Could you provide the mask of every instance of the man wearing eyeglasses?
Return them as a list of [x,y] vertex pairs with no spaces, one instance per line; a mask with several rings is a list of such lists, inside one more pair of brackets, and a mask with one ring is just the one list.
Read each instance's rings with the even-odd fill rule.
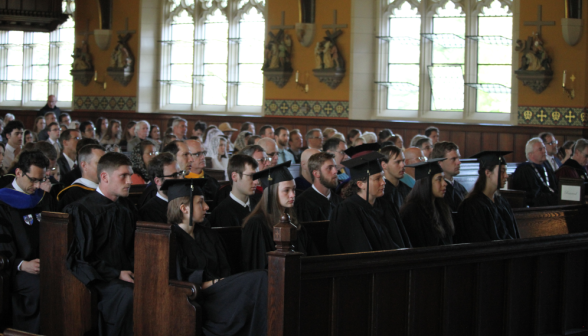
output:
[[49,128],[48,133],[48,142],[55,147],[58,157],[61,152],[61,148],[59,144],[59,139],[61,131],[61,129],[57,123],[53,122],[47,127]]
[[95,133],[96,129],[92,121],[85,121],[80,124],[79,128],[82,138],[86,138],[95,139]]
[[2,134],[3,139],[6,139],[6,145],[5,152],[3,160],[3,166],[6,170],[10,168],[15,158],[20,152],[22,144],[24,125],[19,120],[13,120],[8,122],[4,128]]
[[152,159],[148,167],[148,173],[153,184],[157,187],[157,194],[149,200],[139,211],[139,220],[162,223],[167,223],[167,211],[168,201],[167,192],[161,190],[161,187],[166,180],[175,179],[182,179],[184,175],[184,171],[181,171],[175,156],[168,152],[159,154]]
[[40,321],[39,310],[39,297],[40,285],[39,276],[40,270],[39,247],[39,226],[42,211],[55,211],[52,197],[41,189],[41,185],[46,179],[45,173],[50,163],[46,156],[39,150],[22,152],[16,165],[15,178],[11,184],[4,188],[0,189],[0,219],[5,225],[0,225],[0,252],[9,257],[8,270],[11,274],[13,327],[27,332],[38,333]]
[[549,132],[544,132],[538,135],[543,141],[545,145],[546,151],[546,161],[543,166],[549,165],[551,169],[555,172],[558,168],[562,166],[561,161],[557,158],[558,146],[558,142],[553,134]]
[[305,136],[306,141],[308,146],[308,148],[316,149],[320,151],[322,149],[323,139],[322,132],[321,130],[317,128],[318,129],[312,129],[307,132]]
[[411,188],[413,188],[415,183],[414,175],[415,173],[415,168],[406,167],[411,164],[427,161],[427,159],[424,155],[421,149],[416,147],[411,147],[406,149],[404,153],[405,157],[405,173],[400,181],[406,184]]
[[258,143],[258,145],[262,147],[265,151],[267,155],[267,158],[268,162],[265,167],[266,168],[274,167],[278,164],[279,154],[279,150],[276,143],[273,139],[267,138],[262,138]]
[[445,158],[446,160],[439,162],[439,166],[443,169],[444,174],[444,178],[447,183],[446,191],[444,197],[446,204],[450,207],[452,211],[457,212],[460,204],[464,200],[468,193],[466,188],[456,180],[453,178],[460,174],[461,158],[459,148],[455,143],[443,141],[441,142],[437,142],[434,146],[430,156],[431,159],[441,158]]
[[77,164],[76,159],[76,148],[77,144],[80,139],[80,134],[79,130],[69,129],[62,132],[60,136],[59,141],[62,146],[62,152],[57,161],[60,171],[62,177],[66,174],[70,172]]
[[[580,139],[575,142],[574,147],[574,153],[570,159],[566,160],[564,164],[555,172],[555,175],[558,179],[563,178],[569,178],[582,179],[585,185],[588,184],[588,175],[584,167],[588,164],[588,140],[584,139]],[[588,193],[588,185],[585,189],[585,192]]]
[[[220,188],[220,185],[217,180],[204,172],[204,168],[206,168],[206,156],[207,152],[203,149],[202,143],[198,140],[194,140],[190,139],[185,141],[188,151],[193,159],[189,169],[190,173],[185,176],[185,178],[204,178],[208,180],[205,186],[202,188],[204,192],[205,200],[213,200],[217,192]],[[178,152],[178,163],[180,163],[180,169],[182,166],[179,156],[180,156],[180,152]],[[208,206],[212,209],[216,206],[212,203]]]
[[100,159],[105,153],[104,148],[100,145],[91,144],[83,147],[78,154],[79,163],[82,177],[77,179],[69,186],[63,189],[57,196],[58,208],[60,211],[66,206],[76,201],[81,199],[97,189],[98,183],[97,166]]

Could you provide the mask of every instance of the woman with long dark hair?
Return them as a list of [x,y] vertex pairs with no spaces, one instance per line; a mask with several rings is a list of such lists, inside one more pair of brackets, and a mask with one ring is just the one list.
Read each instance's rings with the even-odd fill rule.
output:
[[451,210],[444,200],[447,183],[444,179],[444,173],[438,162],[447,159],[439,158],[406,166],[415,168],[415,185],[409,194],[400,210],[400,214],[409,236],[413,247],[423,247],[445,245],[453,244],[454,226],[451,214]]
[[495,151],[486,151],[474,155],[473,158],[477,158],[480,164],[479,176],[472,191],[462,203],[458,209],[459,220],[456,224],[455,242],[462,243],[479,242],[520,238],[516,221],[509,203],[500,194],[499,190],[506,182],[508,176],[506,172],[506,161],[503,156],[513,152]]
[[108,119],[104,117],[98,117],[96,121],[96,138],[100,140],[105,135],[108,128],[109,122],[108,124]]
[[273,227],[280,222],[280,218],[284,212],[289,213],[291,222],[298,228],[298,235],[297,242],[293,242],[297,251],[310,255],[317,255],[318,251],[307,234],[305,229],[299,225],[294,210],[295,190],[296,186],[293,178],[288,169],[291,161],[254,173],[251,179],[255,180],[259,179],[264,189],[261,199],[251,213],[243,222],[242,243],[242,261],[244,270],[266,269],[268,261],[266,253],[275,250],[275,244],[273,238]]
[[117,145],[120,143],[121,139],[121,124],[120,120],[112,119],[109,124],[109,126],[102,137],[100,141],[100,144],[105,145]]

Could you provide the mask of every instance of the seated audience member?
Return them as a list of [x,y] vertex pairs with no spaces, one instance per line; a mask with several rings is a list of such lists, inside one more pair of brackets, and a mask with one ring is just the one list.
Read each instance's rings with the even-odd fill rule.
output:
[[376,134],[373,132],[364,132],[362,136],[359,138],[363,139],[363,144],[368,144],[377,143],[377,139],[378,141]]
[[60,133],[61,135],[61,130],[58,124],[54,122],[55,123],[51,123],[48,127],[49,129],[48,134],[49,136],[47,140],[51,145],[53,145],[56,150],[58,155],[61,153],[61,147],[59,143]]
[[365,142],[363,137],[359,137],[355,139],[349,147],[355,147],[360,146],[367,143]]
[[290,162],[268,168],[253,175],[253,180],[259,180],[264,189],[261,199],[251,213],[244,219],[242,234],[242,261],[244,270],[267,269],[268,262],[267,253],[275,250],[275,244],[273,238],[273,227],[280,222],[281,215],[287,212],[290,216],[290,220],[298,229],[297,241],[293,242],[296,251],[309,255],[317,255],[318,251],[303,226],[299,226],[294,207],[296,186],[293,178],[288,169]]
[[353,129],[349,131],[346,138],[347,138],[347,146],[352,146],[353,143],[356,139],[361,137],[362,135],[361,131],[358,129]]
[[261,138],[268,138],[273,139],[274,137],[274,128],[270,125],[265,125],[260,128],[260,132],[259,134]]
[[134,234],[137,218],[137,208],[128,198],[131,181],[132,169],[130,160],[122,153],[107,153],[99,160],[97,172],[99,179],[99,184],[96,190],[78,202],[74,202],[63,210],[73,219],[76,230],[67,255],[66,266],[74,275],[79,280],[90,289],[97,292],[97,306],[100,335],[133,335],[133,290],[134,276],[133,272]]
[[303,144],[303,140],[302,135],[298,129],[294,129],[289,132],[288,149],[288,151],[293,155],[294,159],[294,163],[300,164]]
[[152,184],[156,186],[157,190],[156,195],[146,202],[139,212],[139,220],[162,223],[167,223],[167,213],[168,201],[167,192],[161,189],[161,188],[165,181],[173,179],[182,179],[184,175],[184,171],[180,171],[175,155],[165,152],[154,157],[148,166],[148,172]]
[[152,142],[148,141],[141,141],[138,145],[134,147],[130,157],[133,167],[132,184],[145,184],[151,181],[148,173],[147,168],[150,162],[155,156],[159,154],[155,146]]
[[322,133],[324,140],[328,140],[330,138],[336,133],[337,133],[337,130],[333,128],[325,128],[322,132]]
[[135,125],[135,132],[134,130],[135,135],[132,139],[127,142],[127,151],[132,152],[139,143],[145,141],[151,142],[155,147],[159,144],[148,137],[149,135],[150,124],[144,120],[139,120]]
[[216,130],[220,131],[217,127],[216,125],[209,125],[206,129],[203,135],[202,140],[201,140],[203,144],[204,144],[208,143],[205,141],[208,139],[208,135],[211,131]]
[[426,128],[424,134],[425,132],[425,136],[429,138],[431,140],[431,144],[432,146],[436,144],[436,143],[440,141],[439,139],[440,137],[440,132],[438,128],[433,126],[429,126],[431,127]]
[[60,116],[61,112],[60,108],[56,106],[57,100],[56,96],[54,95],[49,95],[47,101],[46,105],[40,109],[37,115],[43,115],[47,113],[49,111],[53,113],[58,117]]
[[108,127],[100,140],[100,144],[105,146],[110,145],[118,145],[121,141],[121,122],[115,119],[111,119]]
[[5,150],[5,145],[4,143],[0,141],[0,178],[5,175],[5,170],[3,165],[3,161]]
[[78,154],[78,159],[82,177],[77,179],[69,186],[61,190],[57,197],[58,205],[58,210],[61,211],[66,206],[81,199],[97,189],[98,183],[97,167],[100,159],[105,153],[104,149],[101,145],[91,144],[83,147]]
[[37,141],[35,134],[30,130],[25,130],[24,133],[24,144],[31,143],[33,143]]
[[295,164],[295,159],[293,154],[288,151],[289,133],[288,129],[284,127],[278,127],[275,131],[275,141],[277,145],[278,150],[277,155],[277,163],[275,164],[280,164],[289,161]]
[[0,226],[0,252],[9,257],[9,262],[7,266],[11,281],[11,296],[3,298],[12,301],[12,324],[14,328],[38,334],[40,325],[39,302],[40,283],[39,276],[40,271],[39,248],[39,226],[42,211],[56,211],[52,197],[40,188],[46,178],[46,170],[49,166],[49,160],[39,151],[29,151],[21,153],[16,165],[15,177],[12,183],[0,190],[0,218],[4,224]]
[[430,139],[426,137],[420,139],[415,142],[415,147],[419,148],[427,159],[429,159],[433,149],[433,146]]
[[297,212],[298,222],[304,222],[326,220],[330,220],[335,208],[340,204],[342,198],[334,192],[338,185],[337,172],[337,166],[334,155],[330,153],[320,152],[311,156],[308,161],[308,169],[310,173],[312,181],[312,187],[307,189],[296,198],[295,208]]
[[347,171],[342,163],[345,160],[349,159],[349,156],[344,152],[348,149],[344,140],[343,140],[334,137],[327,140],[323,145],[323,152],[330,153],[334,155],[335,162],[336,164],[338,181],[341,183],[346,183],[349,179],[348,171]]
[[400,215],[405,227],[413,247],[425,247],[443,245],[448,245],[453,243],[454,225],[451,215],[451,210],[443,199],[446,189],[447,183],[444,178],[443,170],[438,163],[448,159],[442,158],[432,159],[427,162],[420,162],[410,166],[415,169],[416,183],[400,210]]
[[126,124],[124,134],[122,138],[118,144],[122,147],[124,151],[129,151],[133,149],[131,148],[127,148],[128,141],[129,141],[135,137],[135,126],[137,122],[133,120],[131,120]]
[[300,174],[301,175],[295,178],[296,188],[297,191],[304,191],[312,186],[312,178],[309,170],[308,169],[308,161],[311,156],[315,154],[320,152],[320,150],[316,149],[309,148],[304,151],[301,156]]
[[167,146],[170,143],[177,140],[177,138],[176,136],[172,134],[173,135],[166,135],[162,138],[162,142],[160,147],[163,152],[163,148]]
[[345,200],[339,204],[331,218],[328,230],[328,242],[329,252],[333,254],[363,252],[411,247],[410,241],[400,218],[397,207],[384,197],[385,180],[379,160],[384,156],[376,152],[372,152],[344,162],[345,166],[349,168],[351,180],[343,191]]
[[209,140],[207,153],[204,155],[211,158],[212,166],[213,169],[219,169],[225,171],[227,167],[228,163],[228,147],[227,138],[223,135],[216,135],[211,137],[209,136],[208,140]]
[[378,134],[378,143],[382,144],[385,141],[390,137],[394,135],[394,133],[389,129],[382,129]]
[[[56,186],[52,191],[53,184],[58,182],[51,177],[52,173],[56,166],[57,157],[57,153],[54,147],[46,141],[41,141],[39,142],[26,144],[22,149],[20,155],[25,152],[36,151],[40,151],[49,161],[46,171],[46,180],[41,184],[39,188],[49,193],[53,198],[60,190],[60,186]],[[12,166],[8,170],[8,174],[4,175],[0,180],[0,188],[6,187],[12,184],[16,176],[16,170],[19,157],[17,157]]]
[[188,124],[186,120],[182,118],[177,118],[173,120],[172,127],[173,134],[180,140],[182,140],[186,139],[187,130],[187,126]]
[[70,114],[65,112],[63,112],[59,115],[58,119],[59,125],[64,124],[68,126],[72,122]]
[[46,122],[44,118],[44,116],[38,116],[35,120],[33,126],[34,124],[33,131],[36,135],[37,134],[47,127]]
[[[204,168],[206,167],[206,153],[203,149],[202,143],[199,140],[185,140],[186,149],[180,142],[176,143],[181,147],[181,151],[176,152],[177,159],[181,169],[182,170],[190,171],[184,178],[203,178],[208,181],[206,185],[203,189],[207,200],[214,200],[216,194],[220,188],[219,182],[214,178],[204,172]],[[189,162],[189,166],[185,166],[182,169],[185,160],[180,160],[179,156],[181,155],[185,156],[184,150],[185,148],[193,159]],[[214,209],[215,204],[212,208]]]
[[193,129],[191,133],[191,136],[195,136],[200,138],[201,141],[203,141],[203,136],[205,131],[207,127],[207,125],[206,123],[199,120],[195,122]]
[[458,146],[452,142],[447,142],[443,141],[435,144],[430,157],[431,159],[444,158],[447,160],[439,161],[438,163],[444,171],[444,178],[447,183],[446,192],[444,198],[451,211],[456,212],[460,204],[464,200],[468,193],[465,187],[453,178],[458,175],[459,176],[461,163],[460,159],[461,157]]
[[257,161],[251,156],[237,154],[232,156],[228,163],[227,171],[231,184],[231,190],[228,196],[216,206],[210,217],[210,222],[213,227],[241,227],[245,218],[251,213],[251,210],[255,208],[258,202],[258,198],[254,197],[257,185],[257,181],[253,180],[253,175],[258,167]]
[[233,274],[231,270],[223,240],[216,231],[211,229],[205,219],[205,213],[208,209],[201,187],[207,181],[201,180],[176,180],[166,182],[162,188],[167,190],[170,199],[167,213],[177,244],[176,263],[178,268],[176,273],[178,280],[194,283],[202,290],[198,303],[203,309],[203,335],[267,335],[267,272],[262,271]]
[[[15,120],[15,118],[14,114],[10,113],[9,113],[5,114],[5,115],[3,120],[4,124],[8,124],[11,121]],[[40,114],[43,115],[45,114]]]
[[546,160],[544,163],[545,169],[551,169],[554,173],[562,164],[562,163],[557,156],[558,148],[558,142],[553,134],[549,132],[543,132],[538,135],[542,140],[546,148]]
[[161,135],[159,126],[156,124],[152,124],[149,132],[148,139],[153,142],[154,142],[157,148],[159,149],[161,145]]
[[[584,139],[578,139],[573,146],[574,150],[574,154],[570,159],[566,160],[564,164],[555,172],[555,175],[558,179],[563,178],[569,178],[582,179],[586,185],[588,182],[588,175],[585,167],[588,163],[588,140]],[[586,192],[588,193],[588,188],[586,188]]]
[[235,149],[231,141],[232,137],[232,134],[237,131],[239,131],[236,129],[231,127],[230,123],[226,122],[222,123],[218,126],[218,130],[222,131],[227,143],[227,152],[231,152]]
[[331,138],[336,138],[340,140],[345,142],[345,135],[341,133],[337,132],[334,134],[333,134]]
[[309,149],[315,149],[320,151],[322,148],[323,141],[324,139],[321,130],[317,128],[309,130],[306,134],[305,138],[307,145]]
[[276,143],[273,139],[267,138],[262,138],[258,143],[258,145],[262,147],[266,153],[268,162],[267,161],[266,167],[273,167],[277,165],[278,163],[278,157],[279,151],[278,147]]
[[477,158],[480,165],[479,176],[472,191],[460,206],[458,211],[459,219],[456,224],[455,243],[469,243],[520,238],[515,217],[508,201],[501,197],[500,190],[506,183],[508,176],[506,172],[506,161],[503,156],[512,152],[486,151],[474,155],[473,158]]
[[562,166],[573,154],[573,147],[575,143],[574,141],[566,141],[559,149],[557,155],[558,159],[562,162]]
[[410,147],[416,147],[416,142],[422,139],[427,139],[428,137],[424,135],[420,134],[416,134],[411,140],[410,143]]
[[[77,179],[82,177],[80,168],[76,161],[74,168],[66,174],[61,175],[61,183],[66,186],[70,185]],[[85,146],[91,144],[100,144],[96,139],[86,138],[77,141],[76,150],[76,160],[77,158],[77,153]]]
[[247,146],[248,139],[253,135],[250,131],[241,131],[237,137],[234,146],[234,154],[241,150],[245,147]]
[[258,135],[253,135],[251,136],[250,136],[247,142],[247,144],[248,146],[253,145],[257,145],[257,144],[261,139],[262,138]]
[[104,135],[105,135],[106,131],[108,128],[108,124],[109,122],[107,118],[103,117],[99,117],[96,121],[96,139],[101,140]]
[[[48,125],[57,121],[57,120],[56,116],[54,112],[45,112],[44,117],[47,126]],[[47,140],[48,136],[48,127],[45,127],[44,129],[40,131],[37,135],[37,139],[40,141],[44,141]]]
[[396,134],[387,139],[387,141],[391,141],[395,146],[399,148],[403,151],[405,150],[402,136],[398,134]]
[[12,120],[6,124],[3,130],[2,136],[6,141],[6,147],[5,154],[3,160],[3,166],[7,169],[11,166],[16,157],[21,151],[23,139],[24,131],[24,127],[21,121],[16,120]]
[[92,121],[85,121],[81,123],[79,127],[80,133],[83,139],[84,138],[94,139],[96,138],[96,134],[95,133],[96,129]]
[[512,185],[508,187],[517,190],[521,190],[526,191],[525,204],[532,207],[557,205],[558,199],[555,190],[557,190],[556,180],[554,174],[550,171],[545,169],[543,165],[546,159],[546,153],[543,141],[539,138],[531,138],[526,145],[525,150],[528,161],[520,164],[513,174],[511,179]]
[[69,129],[61,133],[59,140],[63,149],[57,161],[57,163],[60,169],[60,173],[62,176],[70,172],[76,165],[76,150],[77,144],[80,139],[80,135],[79,130],[73,130]]
[[254,135],[255,135],[255,127],[254,123],[250,122],[244,122],[241,126],[240,131],[248,131]]
[[389,198],[396,206],[400,210],[412,188],[401,181],[405,174],[405,158],[401,149],[395,146],[386,146],[381,149],[380,152],[384,157],[380,161],[384,174],[386,183],[384,191],[384,196]]

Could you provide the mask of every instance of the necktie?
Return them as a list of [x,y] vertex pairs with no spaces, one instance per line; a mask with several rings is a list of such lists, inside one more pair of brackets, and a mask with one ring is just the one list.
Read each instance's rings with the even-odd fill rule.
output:
[[280,151],[279,154],[281,159],[281,163],[284,163],[286,160],[284,150]]
[[558,168],[554,159],[554,157],[551,157],[551,164],[554,171],[558,169]]

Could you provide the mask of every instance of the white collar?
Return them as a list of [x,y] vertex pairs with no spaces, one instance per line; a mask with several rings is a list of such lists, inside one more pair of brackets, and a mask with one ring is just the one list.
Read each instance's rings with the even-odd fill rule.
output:
[[446,182],[452,185],[453,187],[454,185],[455,179],[454,179],[451,181],[445,178],[444,178]]
[[11,151],[9,152],[14,152],[15,150],[14,146],[13,148],[8,142],[6,145],[6,150]]
[[232,190],[230,193],[230,197],[236,202],[242,206],[245,207],[249,208],[250,204],[250,200],[248,196],[247,202],[244,202],[239,199],[235,196],[233,195]]
[[106,197],[100,189],[99,186],[97,186],[96,191],[97,192],[101,195],[105,197]]
[[63,153],[64,156],[70,167],[73,168],[73,167],[76,163],[77,162],[73,160],[68,157],[67,154]]
[[56,142],[57,144],[57,141],[55,141],[50,138],[48,138],[48,140],[53,146]]
[[164,202],[169,202],[168,199],[163,197],[163,194],[162,196],[159,190],[156,194],[156,196],[162,200],[166,201]]
[[329,188],[329,194],[326,196],[322,194],[322,193],[318,191],[314,185],[313,183],[312,187],[316,192],[324,197],[326,197],[329,201],[331,197],[331,192]]
[[12,185],[15,190],[26,194],[26,192],[22,189],[21,189],[16,182],[16,178],[15,178],[12,183]]
[[81,184],[89,188],[96,189],[97,189],[98,185],[98,184],[88,179],[81,177],[83,178],[79,178],[72,183],[73,184],[77,184],[75,183]]

